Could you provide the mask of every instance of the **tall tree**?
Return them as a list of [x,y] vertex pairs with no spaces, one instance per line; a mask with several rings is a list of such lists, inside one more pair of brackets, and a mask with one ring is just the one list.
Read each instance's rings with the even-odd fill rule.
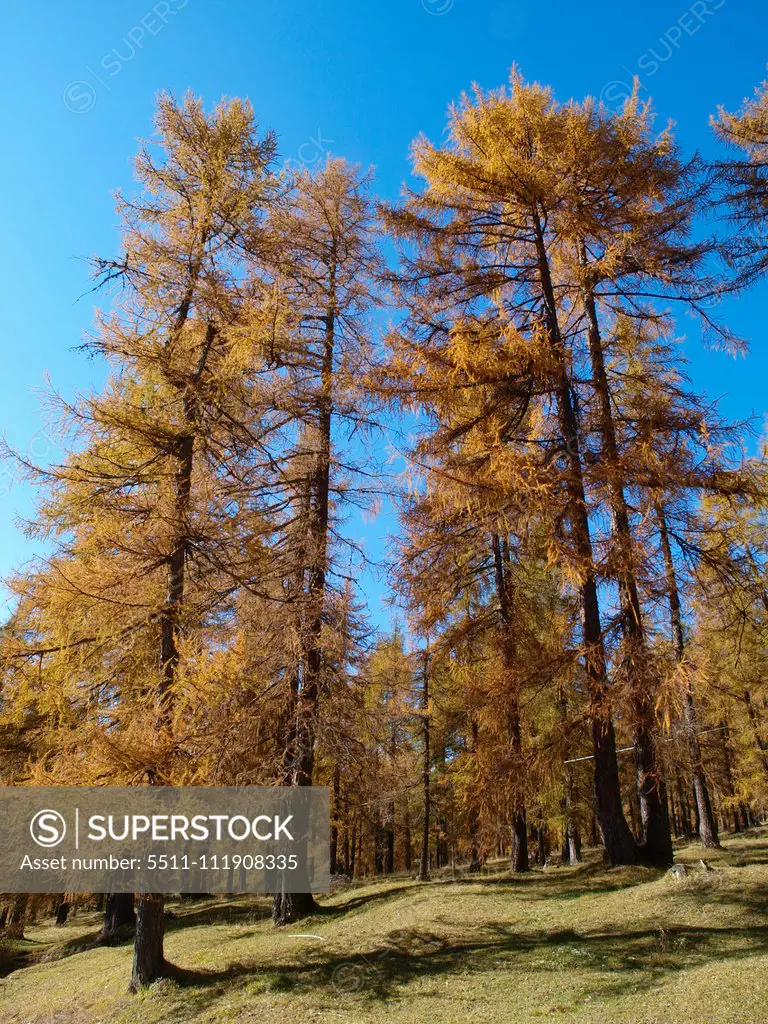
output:
[[[243,388],[254,364],[253,352],[236,325],[247,314],[251,300],[237,285],[242,243],[274,192],[269,170],[275,147],[272,137],[257,138],[251,109],[240,101],[224,102],[208,115],[191,95],[181,103],[162,95],[156,117],[157,139],[142,147],[136,160],[137,196],[117,201],[123,224],[123,255],[96,263],[103,282],[120,285],[111,314],[100,317],[88,347],[106,359],[114,374],[103,394],[84,397],[65,409],[73,430],[74,455],[42,476],[52,495],[41,505],[37,528],[58,536],[60,546],[46,568],[18,579],[16,587],[28,618],[11,654],[22,664],[44,658],[51,683],[62,682],[75,720],[78,706],[86,703],[85,728],[111,765],[110,781],[164,783],[182,780],[189,773],[178,731],[188,719],[183,677],[183,647],[193,648],[203,628],[215,628],[242,571],[252,572],[260,518],[239,489],[241,437],[234,441],[232,429],[243,404]],[[162,896],[139,894],[132,990],[150,983],[164,972]],[[242,521],[233,525],[228,511],[240,499]],[[83,701],[82,672],[91,685]]]
[[[372,311],[376,308],[380,264],[368,177],[339,160],[331,160],[315,175],[301,172],[269,223],[274,252],[269,268],[284,316],[279,349],[275,351],[274,404],[285,417],[284,444],[281,455],[292,483],[294,517],[303,536],[291,574],[297,582],[299,640],[296,662],[288,674],[293,692],[286,779],[298,787],[313,784],[320,699],[326,683],[329,604],[335,576],[333,553],[338,534],[338,509],[351,490],[362,497],[363,491],[348,478],[361,475],[362,452],[346,451],[357,431],[368,427],[367,401],[358,384],[372,359]],[[311,894],[278,893],[275,898],[272,916],[278,925],[304,917],[315,906]]]
[[[397,236],[415,245],[415,257],[405,256],[399,288],[409,307],[409,319],[400,342],[405,372],[446,374],[466,366],[467,348],[473,346],[472,360],[479,363],[478,343],[482,341],[489,366],[507,363],[506,394],[516,394],[524,411],[533,395],[540,396],[536,435],[521,447],[507,444],[495,470],[508,474],[502,485],[511,493],[515,487],[531,502],[555,491],[563,500],[562,515],[569,525],[567,541],[561,545],[562,564],[580,593],[583,655],[590,696],[595,765],[595,801],[606,847],[613,863],[633,863],[638,853],[622,812],[614,730],[608,698],[607,664],[602,632],[581,431],[571,370],[570,325],[564,314],[556,268],[560,243],[554,215],[561,205],[561,182],[556,167],[568,130],[568,113],[557,107],[547,89],[525,85],[515,72],[511,90],[485,94],[478,90],[451,113],[448,144],[439,150],[421,138],[414,148],[415,169],[427,182],[423,194],[410,193],[404,206],[390,211],[388,220]],[[514,438],[520,416],[512,415],[499,428],[498,440]],[[546,456],[537,466],[530,453],[537,449]],[[466,396],[459,380],[453,401]],[[496,413],[497,405],[479,412],[486,417]],[[464,363],[452,362],[451,346]]]

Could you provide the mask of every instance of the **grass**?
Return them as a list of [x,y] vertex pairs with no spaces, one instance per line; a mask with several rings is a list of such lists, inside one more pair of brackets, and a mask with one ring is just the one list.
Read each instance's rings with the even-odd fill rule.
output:
[[705,855],[712,872],[697,865],[703,851],[694,845],[678,850],[678,860],[690,868],[683,881],[643,868],[605,869],[594,855],[578,868],[552,868],[514,879],[500,872],[477,876],[442,877],[424,885],[403,877],[347,889],[322,899],[321,912],[291,928],[274,930],[265,899],[243,897],[172,906],[165,948],[174,976],[133,998],[126,994],[131,958],[130,944],[109,948],[91,946],[99,921],[95,915],[80,914],[62,930],[48,923],[28,928],[28,942],[13,952],[27,964],[0,979],[1,1024],[164,1024],[259,1021],[263,1024],[398,1024],[478,1022],[525,1024],[546,1020],[570,1024],[768,1024],[768,829],[726,840],[724,851]]

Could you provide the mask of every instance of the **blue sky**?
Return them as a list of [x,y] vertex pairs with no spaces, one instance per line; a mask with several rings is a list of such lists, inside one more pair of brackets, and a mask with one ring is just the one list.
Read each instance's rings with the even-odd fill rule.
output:
[[[75,349],[92,320],[93,305],[85,256],[112,253],[118,245],[112,191],[129,187],[136,139],[150,132],[154,95],[163,88],[179,94],[190,88],[210,103],[225,95],[250,96],[261,124],[278,132],[282,157],[311,165],[329,152],[376,168],[378,192],[393,198],[408,175],[407,148],[419,131],[438,139],[448,104],[475,81],[488,88],[504,83],[514,62],[526,77],[553,85],[558,98],[601,96],[610,105],[619,105],[637,73],[645,96],[653,96],[660,124],[673,118],[683,148],[715,155],[707,119],[720,103],[734,109],[765,76],[768,59],[768,7],[763,0],[648,0],[642,3],[490,0],[214,0],[118,0],[64,4],[57,0],[40,0],[30,5],[15,4],[5,12],[3,159],[0,163],[3,233],[0,295],[3,371],[0,375],[0,420],[9,444],[41,460],[52,454],[39,397],[47,375],[66,396],[100,382],[102,368]],[[766,286],[729,306],[727,319],[752,342],[751,356],[741,361],[688,346],[695,385],[723,402],[725,413],[737,418],[766,413]],[[15,523],[33,509],[31,490],[7,471],[0,478],[0,577],[35,552]],[[374,556],[390,521],[382,517],[365,527]],[[367,579],[375,620],[380,620],[381,584]]]

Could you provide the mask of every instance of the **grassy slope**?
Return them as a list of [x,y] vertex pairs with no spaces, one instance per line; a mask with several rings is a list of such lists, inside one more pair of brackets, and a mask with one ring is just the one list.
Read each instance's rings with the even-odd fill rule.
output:
[[[81,914],[64,931],[48,926],[28,929],[41,961],[0,979],[0,1020],[5,1024],[147,1024],[226,1021],[359,1024],[382,1022],[455,1024],[474,1021],[530,1024],[541,1019],[586,1024],[768,1024],[768,831],[746,839],[729,839],[724,852],[707,857],[716,871],[695,870],[683,881],[642,869],[604,869],[592,861],[576,869],[552,869],[515,880],[503,875],[439,880],[423,886],[403,878],[348,890],[323,899],[323,912],[291,929],[273,930],[263,899],[212,900],[174,909],[179,916],[169,923],[166,947],[169,959],[182,968],[175,980],[163,982],[136,998],[125,994],[130,967],[131,947],[82,949],[98,921]],[[680,861],[696,866],[702,850],[692,846],[680,852]]]

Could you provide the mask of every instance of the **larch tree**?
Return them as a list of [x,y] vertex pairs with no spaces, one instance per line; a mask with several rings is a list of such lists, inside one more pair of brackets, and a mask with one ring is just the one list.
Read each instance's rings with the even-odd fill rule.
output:
[[[506,381],[507,392],[517,391],[524,408],[527,394],[539,396],[539,432],[522,445],[500,444],[497,471],[506,473],[505,488],[535,502],[557,494],[568,529],[554,534],[561,566],[580,595],[583,658],[590,693],[595,772],[595,802],[606,848],[613,863],[633,863],[637,858],[637,848],[622,811],[614,732],[608,690],[608,669],[602,631],[582,439],[572,373],[572,320],[562,300],[565,293],[557,278],[558,238],[554,216],[563,203],[561,179],[556,167],[568,129],[568,117],[545,89],[525,85],[515,72],[511,89],[485,94],[478,90],[450,114],[448,143],[438,150],[422,138],[414,147],[415,172],[426,181],[423,193],[409,193],[403,205],[390,211],[387,221],[396,235],[413,246],[416,255],[404,257],[400,292],[410,311],[400,347],[405,361],[441,373],[442,351],[459,341],[478,359],[477,338],[484,340],[489,361],[517,361]],[[501,433],[514,440],[518,419],[511,415]],[[455,390],[457,402],[465,393]]]
[[715,178],[720,188],[723,214],[729,219],[733,227],[725,241],[724,249],[730,263],[738,269],[738,285],[745,286],[754,283],[768,273],[768,114],[768,82],[764,82],[756,90],[753,99],[745,100],[739,112],[731,113],[721,107],[712,121],[712,127],[717,139],[735,153],[730,159],[718,161],[714,164]]
[[691,585],[690,574],[717,563],[723,584],[733,579],[735,563],[718,555],[721,537],[709,527],[701,513],[701,503],[716,494],[737,502],[759,493],[759,483],[743,452],[743,440],[749,425],[727,423],[715,405],[692,391],[676,343],[667,339],[665,323],[639,325],[637,321],[620,316],[610,341],[607,383],[617,424],[617,448],[636,522],[633,534],[635,557],[634,568],[646,615],[652,624],[655,596],[663,594],[676,666],[671,672],[664,669],[664,659],[656,659],[656,701],[671,707],[678,718],[687,751],[686,773],[692,777],[699,836],[705,846],[717,846],[717,829],[697,736],[699,726],[694,684],[696,674],[685,647],[683,602]]
[[[208,114],[198,100],[160,97],[156,139],[139,150],[136,197],[117,199],[124,235],[119,258],[95,262],[99,281],[115,293],[86,344],[111,373],[102,390],[66,401],[54,396],[68,453],[62,463],[43,470],[21,461],[44,494],[29,533],[49,542],[49,554],[11,577],[14,609],[0,632],[0,777],[10,784],[330,786],[332,869],[357,877],[413,870],[422,880],[460,858],[476,872],[490,856],[504,857],[514,873],[546,864],[554,848],[564,863],[579,863],[583,835],[603,844],[611,864],[671,864],[671,830],[715,848],[722,828],[747,829],[768,809],[766,456],[747,457],[751,425],[727,423],[714,404],[692,391],[679,350],[677,311],[692,315],[705,339],[733,349],[740,344],[712,311],[722,294],[747,288],[768,271],[768,87],[734,115],[720,110],[713,129],[736,154],[707,168],[697,156],[686,162],[670,128],[655,133],[652,108],[633,94],[618,113],[590,100],[563,104],[513,71],[510,89],[475,90],[451,110],[445,143],[415,142],[413,169],[422,182],[395,205],[375,206],[370,176],[335,158],[313,172],[273,174],[274,138],[259,135],[247,103],[224,101]],[[373,636],[354,579],[367,558],[346,520],[373,509],[389,485],[371,453],[381,402],[403,419],[389,435],[406,462],[389,583],[408,616],[409,632]],[[137,898],[132,991],[165,975],[163,897],[145,892]],[[113,941],[134,920],[133,893],[108,898],[101,941]],[[273,922],[288,925],[316,909],[313,895],[280,891],[273,897]],[[17,935],[41,903],[0,896],[9,933]],[[706,235],[710,201],[719,196],[732,233],[720,241]],[[386,227],[400,250],[398,268],[386,272],[379,247]],[[399,320],[379,342],[386,283]],[[719,256],[735,271],[727,280],[712,271]]]
[[[179,103],[166,95],[159,99],[156,140],[142,147],[136,160],[137,196],[117,201],[123,224],[123,254],[96,264],[102,281],[119,287],[111,313],[100,317],[88,347],[105,358],[113,373],[104,391],[63,406],[74,451],[64,464],[37,475],[50,488],[33,528],[58,540],[56,552],[39,571],[21,576],[14,584],[27,619],[19,633],[8,639],[8,654],[18,666],[17,704],[24,704],[27,667],[37,659],[46,673],[45,687],[35,686],[34,703],[45,708],[48,699],[81,725],[77,739],[56,722],[60,742],[89,746],[94,781],[161,784],[194,779],[194,715],[190,711],[185,672],[198,660],[202,632],[220,629],[229,598],[260,568],[261,518],[254,499],[239,488],[243,441],[232,436],[243,406],[243,390],[254,365],[254,346],[242,328],[253,299],[240,289],[242,246],[275,191],[269,167],[275,151],[272,136],[258,137],[250,108],[239,101],[223,102],[209,115],[191,95]],[[163,896],[143,893],[138,896],[132,990],[145,986],[163,974]],[[60,769],[59,780],[72,779],[82,761],[72,756]],[[241,505],[237,523],[230,517],[233,504]]]
[[[267,227],[273,248],[267,266],[282,320],[273,352],[272,403],[284,420],[280,443],[281,474],[290,497],[285,515],[302,540],[287,556],[286,574],[294,581],[298,643],[294,665],[285,674],[289,686],[284,781],[297,786],[313,785],[320,701],[326,684],[331,596],[344,574],[337,561],[343,545],[340,516],[345,502],[369,503],[373,489],[365,478],[360,440],[372,424],[361,382],[374,357],[374,312],[378,303],[380,259],[369,177],[339,160],[330,160],[316,175],[301,171],[276,209]],[[311,894],[278,893],[275,898],[273,914],[276,924],[288,923],[306,915],[315,906]]]

